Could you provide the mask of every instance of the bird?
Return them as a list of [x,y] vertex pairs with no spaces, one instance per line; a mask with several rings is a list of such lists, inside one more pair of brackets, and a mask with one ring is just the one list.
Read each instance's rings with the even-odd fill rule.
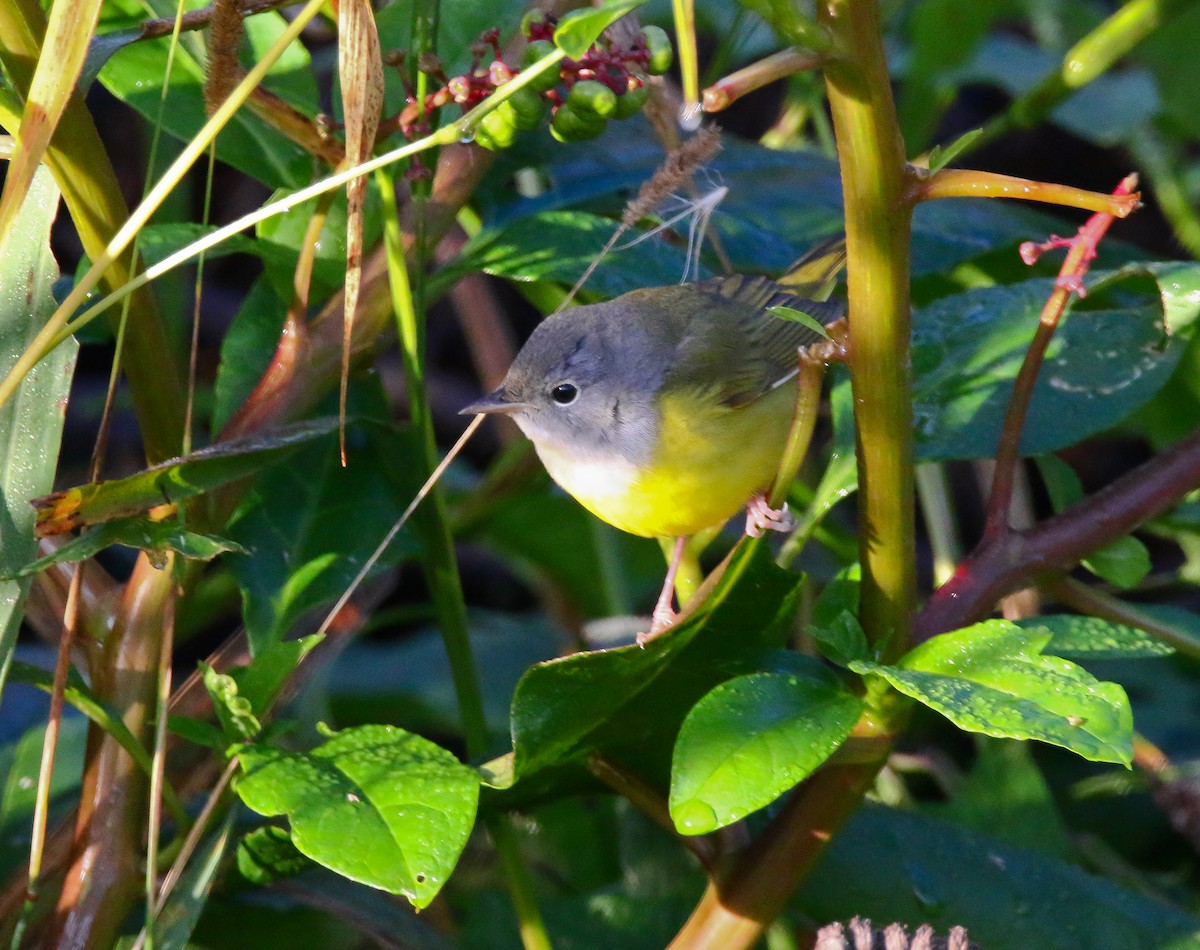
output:
[[838,302],[805,299],[799,292],[828,288],[845,258],[841,241],[817,247],[777,282],[764,277],[735,274],[679,285],[636,289],[613,299],[554,313],[537,326],[494,391],[460,410],[464,414],[506,414],[530,440],[552,479],[600,519],[630,534],[676,541],[670,567],[648,633],[639,636],[639,644],[671,625],[674,581],[687,537],[720,525],[748,504],[748,531],[782,526],[783,514],[769,508],[764,497],[779,467],[796,406],[800,352],[827,339],[815,327],[779,314],[774,308],[798,310],[825,326],[843,316]]

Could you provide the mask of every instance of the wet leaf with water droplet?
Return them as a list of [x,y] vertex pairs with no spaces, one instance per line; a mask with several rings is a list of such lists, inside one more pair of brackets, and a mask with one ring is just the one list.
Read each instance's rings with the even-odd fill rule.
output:
[[766,805],[810,774],[838,748],[852,729],[863,708],[863,701],[849,692],[834,674],[806,657],[796,656],[796,671],[755,673],[729,680],[706,695],[689,713],[676,740],[669,806],[677,830],[684,834],[703,834],[723,827]]
[[894,667],[858,660],[849,667],[860,674],[880,676],[896,689],[946,716],[961,729],[1001,738],[1036,739],[1068,749],[1089,760],[1130,764],[1132,756],[1132,716],[1126,692],[1117,684],[1099,681],[1070,661],[1042,654],[1052,635],[1048,630],[1025,630],[1007,621],[993,620],[935,637],[906,654]]

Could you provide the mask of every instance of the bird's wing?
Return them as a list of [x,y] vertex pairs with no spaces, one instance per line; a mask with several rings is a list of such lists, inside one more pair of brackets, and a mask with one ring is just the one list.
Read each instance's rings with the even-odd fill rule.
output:
[[770,313],[770,307],[783,306],[806,313],[824,326],[841,316],[844,308],[839,303],[805,300],[765,278],[733,275],[678,288],[698,295],[693,305],[685,309],[692,316],[682,334],[669,375],[680,385],[690,385],[713,393],[718,401],[733,408],[748,405],[795,374],[798,364],[798,349],[821,341],[823,337],[805,324]]

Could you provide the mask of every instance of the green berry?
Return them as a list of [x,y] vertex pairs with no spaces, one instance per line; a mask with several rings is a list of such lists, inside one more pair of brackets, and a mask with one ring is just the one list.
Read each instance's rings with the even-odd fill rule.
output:
[[510,117],[505,115],[500,107],[484,115],[475,131],[475,140],[477,144],[494,151],[505,149],[511,146],[515,139],[517,130]]
[[518,130],[529,131],[539,127],[547,113],[549,104],[543,96],[530,87],[526,86],[517,90],[508,98],[504,104],[510,107],[513,117],[513,123]]
[[547,22],[547,17],[544,11],[536,9],[528,11],[523,17],[520,26],[522,34],[527,37],[531,36],[533,26],[543,24]]
[[[528,43],[522,57],[522,68],[530,66],[554,52],[556,48],[555,44],[547,40],[539,40]],[[547,92],[552,89],[558,84],[560,76],[560,69],[551,68],[542,73],[531,82],[528,88],[539,93]]]
[[663,75],[668,71],[673,60],[673,50],[670,40],[664,30],[658,27],[651,25],[642,28],[642,34],[649,56],[646,69],[652,75]]
[[617,110],[617,95],[606,85],[596,80],[582,80],[575,83],[571,89],[567,101],[573,110],[584,116],[591,114],[605,118],[610,116]]
[[554,138],[561,142],[588,140],[594,138],[602,133],[607,123],[605,119],[595,114],[583,115],[573,109],[570,103],[565,103],[556,110],[551,122],[551,132]]
[[648,86],[643,82],[639,83],[631,79],[630,87],[624,94],[618,97],[614,117],[618,119],[626,119],[641,111],[648,98]]

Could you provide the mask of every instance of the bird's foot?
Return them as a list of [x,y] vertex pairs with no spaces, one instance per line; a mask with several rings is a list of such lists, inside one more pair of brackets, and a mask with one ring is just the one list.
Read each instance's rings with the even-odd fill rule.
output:
[[779,509],[771,508],[764,495],[756,495],[747,506],[745,533],[749,536],[755,538],[761,536],[764,531],[769,530],[784,532],[791,531],[796,527],[796,523],[791,516],[786,503]]
[[652,613],[650,630],[637,633],[636,642],[639,647],[644,647],[648,642],[672,627],[678,618],[678,614],[669,606],[664,609],[660,604]]

